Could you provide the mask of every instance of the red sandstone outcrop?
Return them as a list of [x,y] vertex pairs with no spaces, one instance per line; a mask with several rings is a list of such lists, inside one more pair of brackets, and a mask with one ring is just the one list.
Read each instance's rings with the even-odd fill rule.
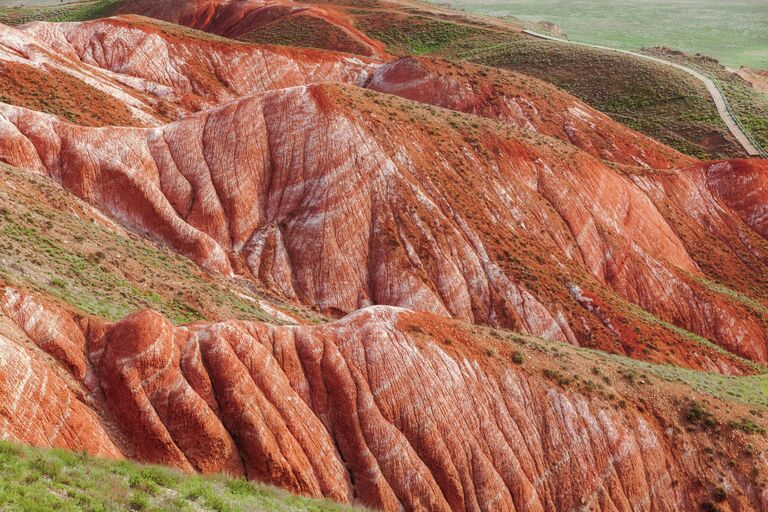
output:
[[[691,510],[709,499],[712,488],[727,488],[726,510],[755,510],[768,506],[768,495],[744,476],[751,465],[766,470],[764,438],[750,438],[754,455],[729,465],[726,457],[739,452],[743,434],[732,431],[718,439],[684,429],[679,415],[685,396],[666,383],[621,391],[629,404],[618,408],[613,400],[552,382],[540,370],[556,363],[543,351],[523,366],[509,363],[514,344],[439,317],[382,306],[366,308],[330,325],[281,327],[237,321],[176,327],[155,312],[143,311],[104,328],[83,330],[83,354],[98,380],[98,389],[87,396],[88,407],[78,400],[72,388],[58,383],[38,347],[25,348],[0,336],[4,366],[3,407],[24,407],[21,414],[3,414],[5,437],[42,445],[51,444],[113,456],[129,455],[140,460],[207,472],[222,471],[270,482],[298,492],[390,510],[408,509],[423,510],[657,510]],[[52,422],[26,420],[58,412],[62,404],[75,404],[63,436]],[[2,304],[14,312],[19,301],[38,309],[35,299],[6,288]],[[704,449],[723,451],[723,457],[707,460]],[[33,337],[47,329],[32,330],[32,339],[41,347],[51,347]],[[19,399],[9,395],[27,390],[40,390]],[[43,321],[70,322],[41,314]]]
[[278,27],[288,19],[305,18],[318,21],[318,31],[323,31],[327,33],[325,49],[352,52],[368,56],[386,57],[385,44],[372,39],[356,28],[348,15],[338,8],[310,3],[302,3],[289,0],[195,0],[180,2],[173,0],[129,0],[118,6],[118,12],[124,14],[131,13],[150,17],[231,38],[248,40],[251,32],[258,30],[271,30]]
[[[120,458],[124,455],[115,445],[97,412],[86,403],[85,375],[89,371],[83,332],[74,323],[72,317],[60,317],[13,289],[5,288],[0,291],[0,438],[14,440],[36,445],[56,447],[88,452],[96,455]],[[38,347],[23,343],[28,334]]]
[[[36,105],[24,96],[30,86],[55,99],[60,95],[74,96],[81,102],[65,106],[73,112],[90,108],[96,99],[102,102],[106,111],[122,108],[126,113],[98,117],[85,124],[157,125],[199,110],[205,109],[254,93],[324,81],[364,83],[373,67],[372,62],[359,57],[317,50],[249,45],[225,40],[212,40],[205,34],[193,32],[177,34],[172,28],[148,19],[131,16],[83,23],[32,23],[18,29],[0,25],[0,64],[6,71],[0,75],[0,83],[7,84],[6,101],[39,110],[50,110],[51,102]],[[54,83],[3,80],[11,65],[14,73],[21,76],[35,76],[39,71],[57,78]],[[67,85],[66,91],[57,89],[63,83]]]
[[549,84],[527,76],[498,69],[466,63],[460,63],[420,57],[408,57],[393,61],[376,69],[365,86],[370,89],[449,109],[504,121],[518,128],[554,137],[572,144],[600,159],[618,163],[657,169],[679,167],[692,164],[695,160],[617,123],[605,115]]
[[[435,109],[350,86],[319,85],[284,89],[252,96],[156,129],[89,129],[16,107],[0,106],[0,158],[13,165],[49,174],[68,189],[126,223],[162,239],[212,272],[230,273],[234,263],[284,295],[312,304],[331,314],[342,314],[370,304],[391,304],[519,330],[554,339],[633,354],[642,350],[651,358],[738,373],[741,365],[705,348],[695,357],[679,347],[693,342],[672,334],[665,348],[653,342],[655,357],[641,340],[656,338],[659,326],[633,313],[626,299],[666,320],[710,339],[740,355],[767,362],[766,327],[748,306],[727,300],[698,281],[699,268],[676,233],[645,192],[621,174],[574,148],[502,123]],[[598,315],[583,297],[601,304]]]

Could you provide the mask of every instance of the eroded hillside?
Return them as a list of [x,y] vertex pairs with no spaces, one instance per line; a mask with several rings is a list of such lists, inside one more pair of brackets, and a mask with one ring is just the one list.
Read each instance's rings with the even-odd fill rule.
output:
[[[132,15],[80,23],[33,23],[14,28],[0,25],[0,202],[0,437],[208,473],[222,472],[272,483],[296,492],[389,510],[694,510],[701,506],[743,511],[768,508],[765,426],[768,352],[768,166],[764,160],[699,161],[634,131],[548,83],[505,70],[427,57],[402,57],[250,44]],[[238,37],[298,16],[316,17],[330,6],[244,2],[191,3],[172,20]],[[492,24],[464,20],[465,27],[501,30]]]

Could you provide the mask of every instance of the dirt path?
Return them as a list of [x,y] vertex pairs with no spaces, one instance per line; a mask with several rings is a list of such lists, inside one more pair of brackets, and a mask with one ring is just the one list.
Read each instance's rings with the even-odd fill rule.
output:
[[729,130],[749,156],[768,156],[745,131],[733,113],[725,97],[713,80],[695,70],[682,65],[659,58],[630,51],[585,43],[581,43],[542,34],[529,30],[522,30],[527,34],[539,38],[569,44],[582,46],[622,53],[673,67],[692,75],[704,84],[714,101],[719,114]]

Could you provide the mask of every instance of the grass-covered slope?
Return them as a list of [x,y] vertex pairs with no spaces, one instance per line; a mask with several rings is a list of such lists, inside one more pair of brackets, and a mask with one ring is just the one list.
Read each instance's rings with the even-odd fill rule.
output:
[[65,22],[72,21],[83,21],[111,16],[114,11],[114,7],[123,0],[86,0],[81,2],[50,6],[14,7],[0,8],[0,22],[9,25],[19,25],[33,21]]
[[652,48],[644,50],[649,54],[682,64],[697,70],[713,79],[720,88],[727,99],[733,111],[745,129],[763,149],[768,151],[768,92],[755,87],[736,73],[732,72],[716,60],[706,56],[689,54],[664,48]]
[[768,67],[768,35],[766,21],[768,4],[763,0],[645,0],[626,2],[605,0],[450,0],[453,7],[486,15],[499,16],[512,15],[527,22],[545,20],[556,24],[573,40],[630,50],[662,44],[682,50],[710,55],[730,66]]
[[160,311],[173,321],[181,323],[204,319],[237,318],[280,322],[261,308],[264,302],[252,284],[213,277],[199,270],[195,264],[167,248],[125,230],[45,177],[0,164],[0,281],[18,287],[39,291],[58,298],[84,312],[101,316],[109,320],[118,320],[138,309],[148,307]]
[[48,512],[54,510],[68,512],[150,511],[157,512],[246,512],[291,512],[295,511],[334,512],[358,510],[329,501],[296,496],[270,486],[222,476],[203,476],[186,474],[166,468],[138,464],[133,462],[102,459],[60,450],[40,449],[0,441],[0,510],[7,512]]

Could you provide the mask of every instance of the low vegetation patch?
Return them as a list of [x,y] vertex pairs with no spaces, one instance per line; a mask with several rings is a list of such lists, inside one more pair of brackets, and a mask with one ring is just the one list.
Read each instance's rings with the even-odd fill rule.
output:
[[124,0],[95,0],[59,5],[35,7],[22,7],[0,8],[0,22],[11,26],[24,24],[33,21],[63,22],[82,21],[108,17],[115,13],[115,8]]
[[255,511],[296,512],[300,511],[331,512],[362,510],[328,501],[297,496],[267,485],[221,476],[202,476],[182,473],[168,468],[97,458],[56,449],[39,449],[0,441],[0,510],[7,512],[48,512],[54,510],[65,512],[108,512],[131,511],[164,512],[247,512]]

